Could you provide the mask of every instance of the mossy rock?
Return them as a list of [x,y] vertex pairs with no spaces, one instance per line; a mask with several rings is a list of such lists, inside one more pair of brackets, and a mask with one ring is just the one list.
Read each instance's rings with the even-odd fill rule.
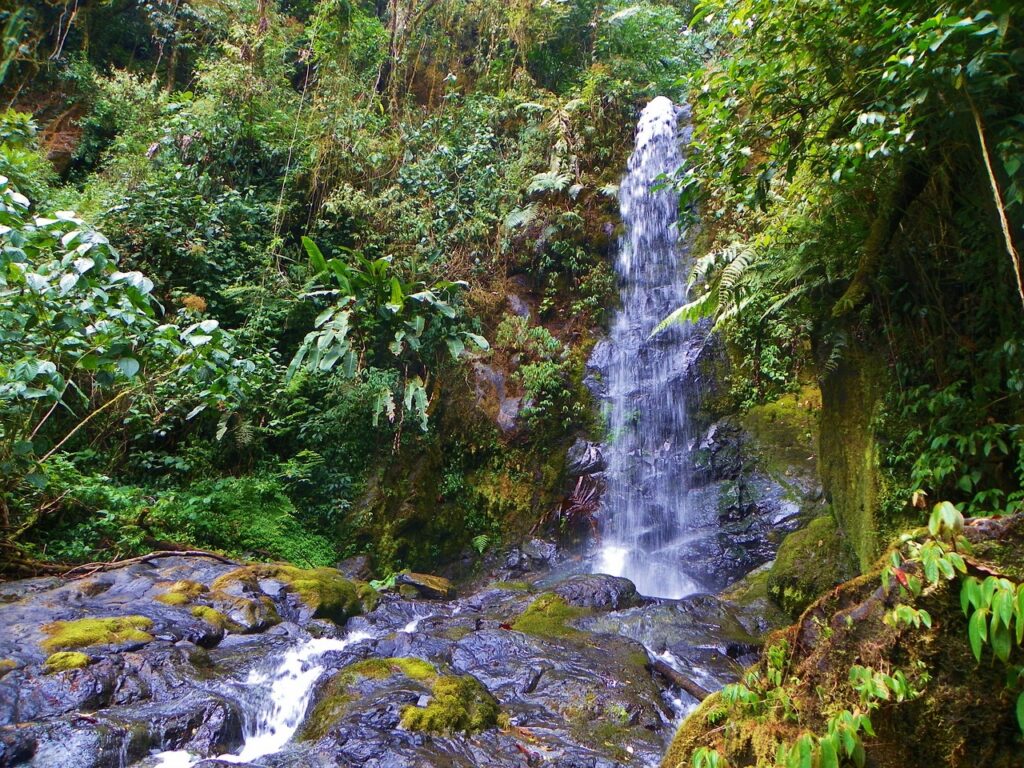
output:
[[232,621],[223,613],[212,607],[203,605],[196,605],[191,608],[190,612],[194,617],[198,618],[223,631],[232,631],[236,632],[241,628],[236,623]]
[[469,676],[444,676],[436,679],[431,686],[432,698],[426,707],[409,706],[402,711],[401,726],[407,730],[446,734],[458,732],[473,733],[495,726],[500,712],[498,702],[476,678]]
[[84,653],[72,651],[60,651],[50,655],[46,660],[44,664],[44,672],[47,674],[52,674],[69,670],[83,668],[89,665],[91,661],[90,657]]
[[314,617],[329,619],[337,623],[342,623],[349,618],[362,612],[365,605],[376,599],[376,593],[366,585],[361,585],[346,578],[338,571],[332,568],[303,569],[285,564],[256,564],[240,568],[218,577],[211,585],[214,590],[226,590],[239,583],[247,584],[256,590],[260,580],[270,579],[282,582],[312,611]]
[[797,618],[811,602],[857,573],[857,565],[835,520],[830,514],[815,519],[804,528],[789,534],[782,542],[773,565],[767,575],[767,590],[772,600],[792,618]]
[[184,606],[189,604],[204,593],[209,591],[208,587],[198,582],[187,580],[180,580],[173,583],[167,591],[155,597],[157,601],[170,606]]
[[269,627],[281,623],[281,618],[272,599],[265,595],[261,595],[255,599],[251,599],[232,594],[218,589],[211,592],[204,596],[204,601],[224,615],[238,627],[234,631],[239,631],[244,633],[261,631]]
[[323,737],[334,724],[343,716],[349,705],[357,697],[350,688],[360,679],[372,679],[379,680],[401,675],[417,682],[423,682],[436,678],[437,670],[430,662],[412,657],[367,658],[343,668],[328,681],[315,707],[308,717],[301,736],[302,740],[316,740]]
[[415,595],[423,598],[442,600],[455,598],[455,590],[450,580],[442,577],[428,574],[407,572],[397,574],[396,581],[401,593],[403,587],[410,587],[415,591]]
[[146,630],[152,629],[153,623],[149,618],[137,615],[120,617],[98,618],[86,618],[70,621],[57,621],[44,625],[41,629],[48,637],[40,643],[45,650],[52,653],[57,651],[74,649],[97,645],[112,645],[124,643],[148,643],[154,639]]
[[[661,768],[689,768],[696,748],[711,747],[732,767],[774,765],[779,743],[791,745],[804,733],[824,734],[831,714],[864,708],[858,692],[850,685],[850,668],[855,664],[892,674],[897,669],[906,675],[915,694],[903,699],[889,698],[870,713],[873,733],[864,737],[866,764],[882,768],[976,768],[1021,768],[1022,740],[1014,710],[1018,691],[1006,686],[1006,665],[991,662],[988,648],[981,664],[976,662],[968,642],[967,621],[960,606],[960,583],[942,580],[915,599],[914,607],[929,611],[932,627],[895,626],[887,620],[895,594],[882,587],[881,572],[888,559],[884,555],[869,572],[830,590],[802,612],[798,623],[773,638],[788,642],[783,683],[787,708],[749,709],[741,703],[730,707],[715,693],[681,724]],[[966,531],[976,554],[980,549],[993,558],[985,564],[997,572],[1024,561],[1024,514],[995,525]],[[752,669],[765,685],[768,663],[763,659]]]
[[580,637],[583,633],[568,623],[592,613],[588,609],[571,606],[561,597],[553,593],[544,593],[536,598],[513,623],[513,629],[527,634],[552,639],[568,639]]

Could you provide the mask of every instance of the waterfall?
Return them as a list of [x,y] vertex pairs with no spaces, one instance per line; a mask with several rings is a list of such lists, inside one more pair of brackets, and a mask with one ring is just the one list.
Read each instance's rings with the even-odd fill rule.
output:
[[651,339],[652,330],[668,314],[686,301],[687,253],[677,230],[678,197],[672,188],[658,183],[664,175],[670,175],[682,165],[677,109],[667,98],[657,97],[646,106],[639,117],[634,150],[618,194],[625,234],[620,239],[616,266],[621,288],[622,307],[613,318],[609,336],[592,364],[601,373],[604,413],[608,430],[605,451],[607,461],[606,488],[602,502],[603,531],[595,566],[598,571],[630,578],[643,595],[676,598],[699,591],[699,585],[684,572],[691,477],[689,407],[695,395],[688,371],[691,328],[677,325]]

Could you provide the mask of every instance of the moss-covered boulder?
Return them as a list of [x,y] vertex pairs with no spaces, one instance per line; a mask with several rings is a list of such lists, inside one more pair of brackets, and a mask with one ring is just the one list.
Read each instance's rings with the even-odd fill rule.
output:
[[579,637],[583,634],[569,623],[588,615],[592,612],[585,608],[569,605],[563,597],[553,593],[544,593],[536,598],[514,622],[511,626],[517,631],[536,636],[552,639],[569,639]]
[[100,618],[86,618],[70,621],[57,621],[42,626],[42,632],[47,636],[41,643],[43,649],[51,653],[99,645],[142,644],[152,641],[154,637],[147,631],[153,628],[153,621],[145,616],[133,615],[131,616]]
[[831,515],[825,515],[815,519],[804,528],[789,534],[781,544],[774,563],[767,575],[768,595],[787,613],[794,619],[814,600],[857,573],[857,564],[847,545],[844,535]]
[[312,616],[342,623],[349,618],[362,612],[366,604],[375,601],[376,593],[366,585],[346,579],[338,570],[331,568],[302,569],[295,566],[274,563],[248,565],[218,577],[210,586],[216,591],[233,592],[241,585],[255,593],[261,591],[260,582],[270,580],[283,584],[287,590],[295,595],[303,606],[311,611]]
[[[913,607],[929,612],[931,627],[895,623],[889,617],[894,603],[909,600],[894,584],[888,591],[880,580],[885,557],[868,573],[827,592],[804,611],[798,623],[771,638],[770,651],[744,676],[752,696],[743,696],[730,703],[719,693],[710,697],[682,723],[661,768],[690,768],[697,748],[713,748],[730,768],[774,766],[780,745],[792,746],[805,735],[816,739],[828,733],[830,719],[840,713],[867,713],[872,727],[860,732],[865,764],[880,768],[975,768],[1021,768],[1024,743],[1014,710],[1019,688],[1006,686],[1008,665],[992,659],[988,647],[978,664],[968,642],[967,621],[961,608],[959,580],[942,581],[924,591]],[[1010,520],[969,524],[964,532],[972,544],[971,566],[979,573],[1011,572],[1024,561],[1024,514]],[[854,686],[853,667],[895,677],[897,670],[906,682],[899,695],[888,693],[865,708],[864,685]]]
[[44,664],[44,672],[51,674],[64,671],[83,668],[89,665],[90,661],[90,657],[84,653],[72,651],[60,651],[50,655],[46,660]]
[[414,682],[430,681],[437,677],[437,669],[430,662],[413,657],[366,658],[346,667],[331,677],[320,693],[316,703],[306,722],[301,735],[302,740],[317,740],[324,736],[341,718],[358,695],[355,686],[362,680],[383,680],[391,677],[402,676]]
[[166,591],[156,596],[155,600],[169,606],[183,606],[188,605],[204,593],[210,591],[207,586],[198,582],[190,580],[180,580],[172,583]]
[[404,709],[401,718],[401,726],[408,730],[447,734],[458,732],[475,733],[496,725],[500,711],[498,703],[482,684],[472,676],[443,676],[435,679],[431,687],[431,698],[425,707],[411,706]]
[[428,574],[408,572],[398,573],[395,584],[401,587],[410,587],[412,592],[411,596],[439,600],[455,598],[455,590],[450,580],[443,577]]

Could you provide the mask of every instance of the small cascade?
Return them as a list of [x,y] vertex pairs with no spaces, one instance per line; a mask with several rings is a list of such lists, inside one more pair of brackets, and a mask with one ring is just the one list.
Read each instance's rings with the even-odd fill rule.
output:
[[602,502],[604,523],[600,547],[594,567],[597,571],[630,578],[643,595],[676,598],[699,591],[700,585],[684,573],[688,527],[688,493],[692,485],[690,451],[692,438],[689,414],[695,395],[690,373],[692,328],[677,325],[651,339],[651,333],[661,320],[687,300],[686,283],[689,261],[677,229],[678,196],[664,180],[682,165],[677,107],[664,97],[657,97],[644,108],[638,122],[635,147],[618,195],[625,232],[619,243],[617,266],[622,300],[599,358],[591,364],[601,372],[605,416],[608,427],[606,489]]
[[[316,683],[324,672],[324,666],[320,662],[325,654],[334,651],[341,651],[373,636],[363,632],[354,632],[341,639],[312,638],[289,650],[271,666],[252,670],[244,682],[244,689],[248,692],[245,701],[249,706],[245,719],[243,745],[237,753],[221,755],[215,759],[230,763],[247,763],[281,751],[293,737],[304,718]],[[157,756],[157,768],[187,768],[199,762],[199,758],[185,751],[164,751]]]

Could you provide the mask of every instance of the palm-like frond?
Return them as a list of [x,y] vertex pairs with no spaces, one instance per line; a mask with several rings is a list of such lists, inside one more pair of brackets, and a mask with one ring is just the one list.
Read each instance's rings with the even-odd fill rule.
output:
[[551,171],[536,174],[531,180],[527,188],[527,194],[547,193],[552,192],[560,193],[566,190],[569,186],[572,180],[572,176],[567,173],[558,173]]
[[538,212],[538,205],[534,202],[521,207],[514,208],[508,213],[504,219],[504,226],[508,229],[514,229],[528,226],[536,219]]

